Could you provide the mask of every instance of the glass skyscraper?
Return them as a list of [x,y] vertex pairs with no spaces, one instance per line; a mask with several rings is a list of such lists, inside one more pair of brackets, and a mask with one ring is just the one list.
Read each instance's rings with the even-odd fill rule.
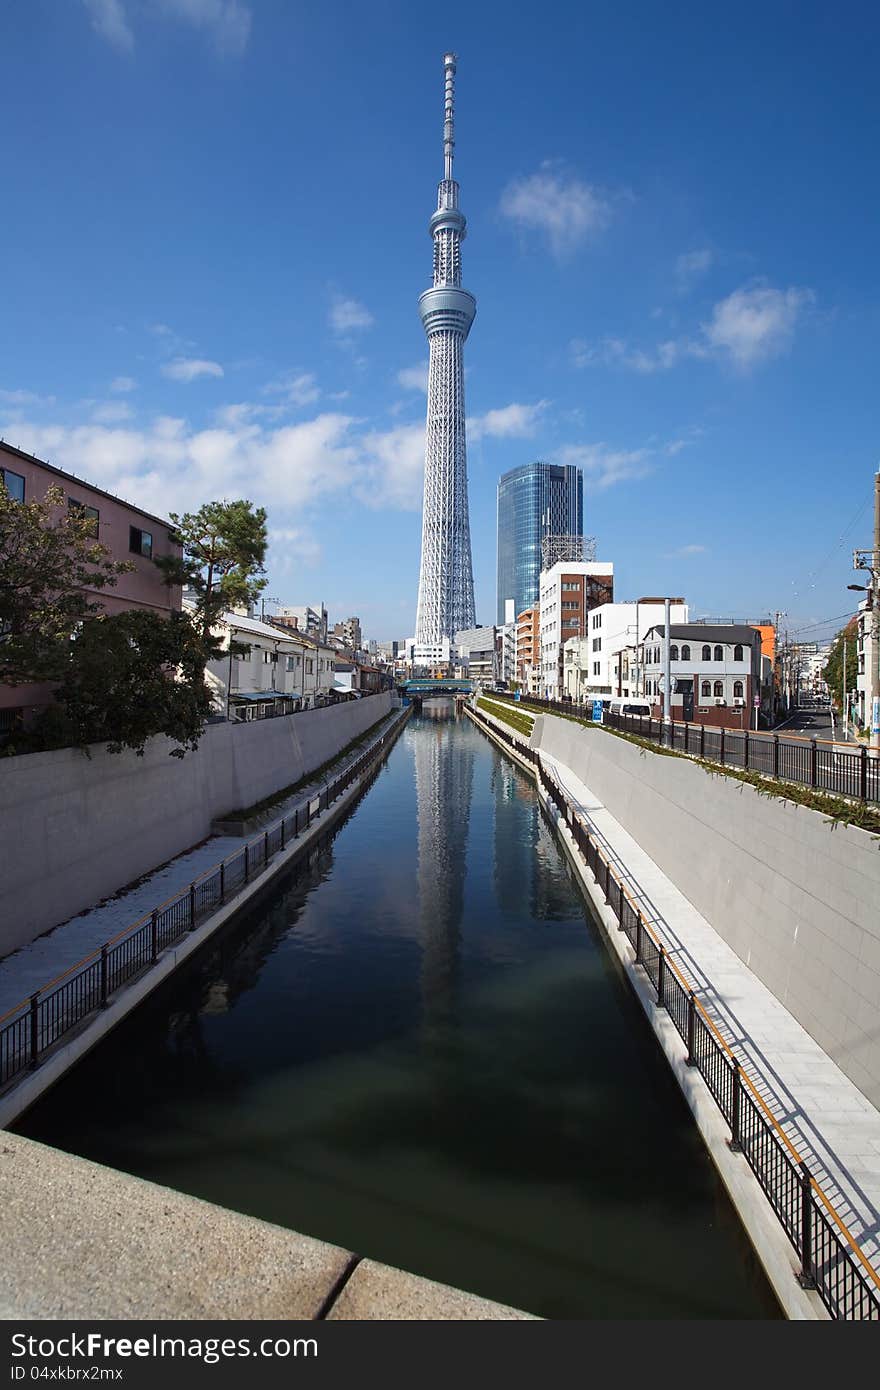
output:
[[583,536],[583,477],[581,468],[571,465],[556,465],[536,460],[508,471],[499,479],[497,501],[497,622],[504,623],[505,600],[513,598],[516,615],[538,602],[542,539],[551,535]]

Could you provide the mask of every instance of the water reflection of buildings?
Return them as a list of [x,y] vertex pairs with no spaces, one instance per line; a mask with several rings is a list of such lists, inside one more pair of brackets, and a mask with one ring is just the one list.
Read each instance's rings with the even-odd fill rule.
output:
[[563,861],[540,811],[532,781],[500,754],[495,759],[492,776],[494,799],[494,885],[498,906],[506,913],[521,917],[526,904],[534,920],[565,920],[571,917],[571,888],[566,875]]
[[413,739],[418,827],[418,872],[419,920],[422,948],[421,984],[426,1021],[442,1021],[451,1004],[457,967],[463,906],[466,854],[474,769],[474,744],[458,726],[464,716],[457,716],[452,701],[424,703],[421,727]]

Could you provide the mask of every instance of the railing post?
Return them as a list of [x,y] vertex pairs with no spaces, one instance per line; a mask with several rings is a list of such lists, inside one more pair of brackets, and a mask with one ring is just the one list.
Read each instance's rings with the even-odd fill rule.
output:
[[195,884],[191,883],[189,890],[189,929],[193,930],[196,923],[196,893]]
[[158,959],[158,910],[154,909],[151,915],[151,961],[154,965]]
[[862,744],[859,751],[860,755],[859,780],[859,796],[863,801],[867,801],[867,777],[868,755],[866,746]]
[[30,1001],[30,1059],[32,1067],[36,1067],[39,1059],[39,991],[31,996]]
[[637,964],[641,964],[642,960],[643,926],[642,914],[638,912],[636,922],[636,951],[635,960]]
[[610,884],[611,880],[610,867],[610,863],[607,859],[605,862],[605,874],[604,895],[606,903],[610,903]]
[[662,1008],[666,1008],[665,1000],[666,951],[664,947],[661,943],[659,947],[658,972],[658,983],[657,987],[658,997],[658,1006]]
[[732,1063],[733,1068],[731,1098],[731,1138],[728,1142],[731,1151],[740,1153],[741,1149],[740,1117],[741,1111],[741,1087],[740,1064],[735,1058]]
[[298,815],[299,809],[297,806],[294,813],[294,838],[297,838],[299,833],[299,820]]
[[780,743],[778,734],[773,734],[773,776],[778,778],[779,774],[779,747]]
[[246,843],[244,849],[244,882],[249,883],[249,873],[250,869],[249,860],[249,844]]
[[801,1230],[801,1271],[797,1279],[803,1289],[815,1289],[816,1285],[813,1270],[813,1235],[811,1185],[811,1177],[805,1162],[800,1162]]
[[617,911],[618,925],[622,925],[623,917],[624,895],[623,881],[621,879],[618,884],[618,909]]
[[101,946],[100,965],[100,1007],[103,1009],[107,1007],[108,995],[108,947],[106,943]]
[[225,902],[225,861],[222,861],[220,867],[220,900],[221,904]]
[[720,748],[719,761],[723,766],[725,763],[725,729],[723,725],[720,728]]
[[705,741],[705,723],[700,723],[700,758],[704,759]]
[[744,758],[744,768],[748,770],[750,763],[750,732],[746,730],[745,735]]
[[687,1023],[687,1066],[697,1066],[697,1060],[695,1046],[696,1004],[695,994],[692,989],[688,996]]
[[285,849],[286,840],[285,835],[285,819],[283,816],[281,820],[280,837],[280,847],[282,851]]
[[269,834],[268,829],[264,833],[264,865],[267,865],[269,860]]
[[810,782],[811,788],[816,788],[818,784],[818,758],[817,743],[815,738],[811,738],[810,761]]

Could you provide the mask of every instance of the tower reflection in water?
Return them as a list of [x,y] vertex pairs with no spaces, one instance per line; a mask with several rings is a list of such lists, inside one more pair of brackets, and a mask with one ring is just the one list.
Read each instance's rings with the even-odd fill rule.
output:
[[452,1010],[459,961],[466,869],[466,856],[474,773],[474,742],[460,737],[458,726],[466,717],[458,713],[452,699],[425,701],[421,717],[423,727],[413,739],[414,770],[417,802],[419,928],[422,951],[421,986],[425,1023],[438,1025],[447,1020]]

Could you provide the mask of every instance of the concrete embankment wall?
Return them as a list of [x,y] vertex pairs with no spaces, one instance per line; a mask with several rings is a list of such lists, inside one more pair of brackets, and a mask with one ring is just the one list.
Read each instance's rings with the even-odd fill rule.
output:
[[723,775],[710,775],[689,760],[656,755],[607,733],[552,716],[538,717],[530,742],[570,767],[722,936],[728,944],[874,1104],[880,1106],[880,839],[855,827],[830,823],[824,814],[769,796]]
[[150,741],[143,756],[108,754],[102,746],[91,747],[91,757],[72,749],[0,759],[0,957],[208,837],[212,820],[268,797],[321,766],[391,710],[392,694],[384,693],[355,701],[247,724],[214,724],[207,727],[197,751],[180,759],[169,756],[171,742],[161,737]]

